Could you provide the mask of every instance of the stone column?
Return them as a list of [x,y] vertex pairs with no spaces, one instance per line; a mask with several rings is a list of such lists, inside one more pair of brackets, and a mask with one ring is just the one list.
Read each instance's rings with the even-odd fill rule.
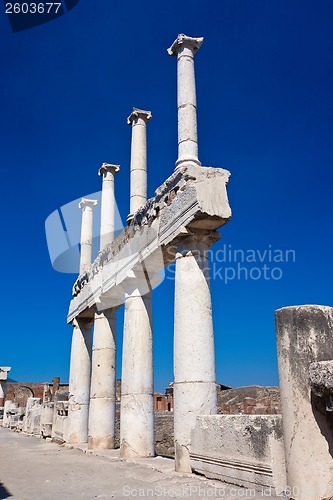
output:
[[8,373],[11,369],[10,367],[0,367],[0,407],[3,407],[5,402],[6,390],[6,385],[7,381]]
[[133,214],[146,203],[147,199],[147,149],[146,126],[147,122],[152,118],[151,112],[133,108],[131,115],[127,118],[127,123],[132,126],[131,158],[130,203],[130,213],[127,220],[129,221],[133,218]]
[[133,284],[129,283],[126,288],[122,362],[121,411],[120,440],[120,457],[125,458],[154,456],[155,452],[154,445],[154,413],[153,390],[153,372],[151,306],[151,292],[143,296],[140,292],[140,280],[146,278],[137,274],[133,279]]
[[219,233],[202,234],[198,233],[180,236],[175,242],[176,252],[174,328],[174,426],[175,448],[175,467],[178,472],[191,472],[189,451],[191,430],[195,427],[197,415],[208,415],[217,413],[217,396],[215,378],[215,364],[211,298],[209,282],[209,266],[207,252],[210,245],[220,237]]
[[115,206],[114,183],[114,175],[119,172],[121,166],[105,163],[104,162],[98,172],[98,175],[102,176],[102,186],[101,209],[101,217],[100,240],[100,251],[108,244],[114,240],[115,222]]
[[177,90],[178,102],[178,158],[176,163],[176,167],[180,166],[184,163],[197,165],[201,165],[198,156],[197,121],[196,102],[196,92],[194,62],[194,56],[203,43],[203,38],[195,38],[189,37],[181,33],[168,50],[169,55],[173,56],[177,56],[177,78],[178,86]]
[[70,366],[69,389],[69,400],[68,423],[69,427],[68,442],[72,444],[87,442],[88,436],[88,422],[90,389],[91,363],[92,331],[93,321],[88,318],[77,318],[73,323],[74,327],[72,341]]
[[93,229],[93,207],[97,205],[97,200],[90,200],[86,198],[82,198],[81,203],[80,201],[79,206],[82,210],[81,236],[81,240],[80,245],[81,245],[80,256],[80,274],[82,274],[85,270],[91,263],[92,257],[92,251]]
[[114,448],[115,444],[116,399],[116,309],[107,309],[107,310],[95,313],[93,350],[92,355],[92,370],[90,400],[89,421],[89,428],[88,449],[103,449]]
[[309,377],[309,365],[314,362],[327,361],[333,359],[333,308],[329,307],[313,305],[286,307],[276,311],[276,321],[279,373],[285,449],[287,473],[287,483],[290,489],[290,497],[297,500],[314,499],[327,499],[333,497],[333,436],[332,432],[333,422],[332,413],[326,412],[325,402],[311,393]]
[[[95,313],[93,348],[92,355],[92,367],[88,435],[88,449],[105,449],[114,448],[115,444],[116,398],[116,310],[111,308]],[[120,170],[120,166],[104,163],[98,172],[102,177],[101,225],[100,234],[100,250],[114,240],[115,212],[114,175]]]
[[0,381],[0,407],[2,407],[4,406],[5,396],[5,388],[6,382],[4,381]]

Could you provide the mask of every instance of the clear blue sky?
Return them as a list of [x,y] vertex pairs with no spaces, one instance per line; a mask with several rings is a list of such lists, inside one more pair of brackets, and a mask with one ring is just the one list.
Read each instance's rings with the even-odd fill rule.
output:
[[[13,34],[4,11],[0,11],[1,117],[1,274],[2,282],[0,364],[12,366],[11,377],[21,381],[46,381],[55,376],[68,381],[71,327],[66,325],[66,316],[75,275],[57,273],[52,269],[45,240],[44,223],[49,214],[70,201],[101,189],[97,171],[102,162],[120,163],[121,171],[116,180],[117,202],[124,221],[129,210],[130,127],[125,122],[133,106],[152,110],[153,118],[148,126],[149,196],[173,171],[177,153],[176,62],[165,51],[179,32],[206,38],[196,57],[198,109],[199,154],[202,165],[227,168],[232,174],[228,190],[234,219],[223,228],[221,241],[213,248],[222,251],[225,245],[234,249],[294,249],[297,261],[277,264],[283,271],[282,279],[234,280],[227,283],[218,276],[211,283],[215,325],[217,381],[229,385],[278,384],[273,310],[283,306],[307,303],[332,305],[332,271],[333,69],[332,1],[281,0],[215,0],[184,2],[81,0],[76,7],[60,18],[32,29]],[[173,280],[167,279],[154,293],[155,388],[162,391],[172,379],[173,303]],[[118,354],[121,350],[122,316],[119,312]]]

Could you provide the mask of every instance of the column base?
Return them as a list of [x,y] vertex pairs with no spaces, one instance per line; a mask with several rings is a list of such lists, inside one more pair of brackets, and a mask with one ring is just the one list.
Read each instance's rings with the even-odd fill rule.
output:
[[98,449],[114,449],[115,447],[115,438],[110,436],[106,437],[89,437],[88,440],[88,448],[89,450]]
[[69,422],[69,427],[68,444],[78,444],[87,443],[88,437],[88,422],[89,404],[82,404],[76,403],[69,406],[69,416],[68,414]]
[[115,445],[115,423],[116,415],[115,417],[116,409],[115,398],[107,398],[91,398],[90,403],[89,418],[89,422],[88,426],[89,430],[88,443],[88,449],[114,449]]
[[132,458],[139,457],[143,458],[155,456],[154,420],[154,410],[153,395],[147,394],[132,394],[128,395],[122,395],[121,400],[121,418],[120,441],[120,458]]
[[192,469],[190,463],[190,453],[188,447],[178,444],[176,440],[175,443],[175,471],[178,472],[187,473],[191,473]]

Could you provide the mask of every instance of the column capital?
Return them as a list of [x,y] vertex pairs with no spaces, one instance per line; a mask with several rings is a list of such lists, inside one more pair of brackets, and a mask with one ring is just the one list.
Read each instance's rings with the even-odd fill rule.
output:
[[104,162],[98,171],[98,175],[101,176],[106,173],[109,172],[110,172],[113,174],[115,174],[119,172],[120,170],[120,165],[111,164],[107,163]]
[[170,254],[174,253],[174,258],[176,259],[180,257],[191,256],[198,256],[205,253],[214,243],[220,239],[221,235],[219,232],[212,230],[196,230],[184,228],[184,229],[173,241],[168,250]]
[[98,201],[97,200],[93,200],[85,198],[82,198],[78,206],[81,209],[83,209],[87,207],[93,209],[93,207],[97,205],[98,203]]
[[179,34],[175,41],[173,43],[167,50],[168,54],[171,56],[175,56],[177,55],[180,48],[185,47],[189,48],[195,53],[198,51],[202,44],[204,39],[205,38],[201,37],[196,38],[190,37],[184,34]]
[[127,124],[132,125],[134,121],[140,118],[147,122],[152,118],[152,114],[150,111],[142,110],[138,108],[133,107],[133,110],[129,117],[127,119]]

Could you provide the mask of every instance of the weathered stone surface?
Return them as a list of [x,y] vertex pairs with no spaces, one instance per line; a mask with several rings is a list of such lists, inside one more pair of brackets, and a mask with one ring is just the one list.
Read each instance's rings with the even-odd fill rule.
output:
[[309,367],[309,374],[311,386],[312,390],[319,396],[324,396],[333,392],[333,359],[328,361],[324,361],[311,363]]
[[190,457],[193,470],[206,476],[241,486],[258,489],[262,487],[270,487],[273,493],[281,493],[286,487],[282,422],[281,416],[223,415],[199,416],[196,421],[196,425],[191,434]]
[[312,393],[310,385],[309,370],[310,364],[333,359],[333,308],[329,307],[313,305],[287,307],[276,311],[276,318],[278,359],[286,461],[288,485],[291,489],[293,498],[300,500],[307,498],[316,499],[325,499],[333,497],[333,451],[332,414],[325,411],[324,401]]
[[29,434],[33,434],[40,435],[41,431],[41,424],[42,406],[42,402],[40,398],[29,398],[26,405],[25,414],[23,421],[23,432]]

